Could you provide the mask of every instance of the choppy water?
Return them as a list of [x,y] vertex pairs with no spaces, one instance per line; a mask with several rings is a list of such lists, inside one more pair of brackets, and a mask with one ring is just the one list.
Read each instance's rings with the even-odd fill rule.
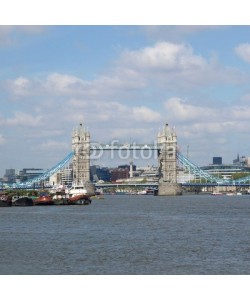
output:
[[148,196],[105,196],[105,200],[93,200],[91,205],[87,206],[12,207],[0,208],[0,274],[167,274],[250,274],[250,196],[199,196],[162,197]]

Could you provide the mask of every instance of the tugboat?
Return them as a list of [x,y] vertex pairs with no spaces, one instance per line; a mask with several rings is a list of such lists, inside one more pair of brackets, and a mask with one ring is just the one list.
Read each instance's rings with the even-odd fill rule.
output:
[[87,205],[92,203],[90,202],[92,202],[90,198],[93,195],[89,193],[88,193],[86,188],[82,185],[74,185],[65,193],[68,193],[68,204],[72,205],[75,204]]
[[12,204],[11,197],[5,194],[0,194],[0,207],[8,207],[12,206]]
[[36,205],[53,205],[54,203],[54,202],[50,194],[46,192],[41,192],[39,196],[38,198],[37,196],[37,198],[33,200],[35,206]]

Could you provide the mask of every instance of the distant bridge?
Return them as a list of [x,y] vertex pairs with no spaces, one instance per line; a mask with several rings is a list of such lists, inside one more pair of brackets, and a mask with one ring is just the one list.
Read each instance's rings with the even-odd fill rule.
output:
[[[211,175],[200,168],[193,163],[183,155],[179,152],[177,152],[177,159],[180,164],[187,170],[198,178],[206,182],[190,182],[182,183],[182,186],[250,186],[250,176],[249,176],[235,180],[226,180]],[[74,152],[70,152],[64,159],[51,168],[40,175],[32,179],[22,183],[15,183],[7,186],[14,188],[32,188],[36,184],[44,181],[56,173],[64,168],[66,164],[70,162],[74,155]],[[117,150],[122,149],[127,149],[129,150],[134,149],[139,150],[143,149],[160,150],[160,147],[153,145],[139,145],[135,148],[128,147],[126,148],[121,148],[119,144],[114,147],[109,149]],[[152,183],[149,182],[145,183],[119,183],[118,186],[158,186],[158,183]],[[96,184],[97,187],[106,187],[118,185],[109,183],[107,184]],[[93,148],[91,146],[91,150],[96,150],[96,143]],[[104,148],[108,151],[108,146]],[[123,147],[125,145],[120,145]]]

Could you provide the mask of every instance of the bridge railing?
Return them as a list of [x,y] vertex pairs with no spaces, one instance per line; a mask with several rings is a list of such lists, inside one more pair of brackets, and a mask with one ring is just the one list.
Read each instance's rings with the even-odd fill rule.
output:
[[250,183],[250,176],[243,177],[239,179],[235,180],[225,179],[216,177],[203,170],[199,167],[194,164],[190,161],[184,156],[183,156],[181,152],[177,151],[177,158],[180,163],[186,168],[191,171],[192,174],[200,177],[205,179],[209,182],[211,183],[215,183],[218,185],[222,185],[231,186]]
[[193,174],[193,175],[198,176],[201,178],[203,178],[208,181],[214,183],[212,182],[217,183],[223,181],[223,179],[213,176],[210,174],[206,172],[196,165],[190,161],[183,155],[182,156],[181,152],[177,151],[177,158],[180,163]]

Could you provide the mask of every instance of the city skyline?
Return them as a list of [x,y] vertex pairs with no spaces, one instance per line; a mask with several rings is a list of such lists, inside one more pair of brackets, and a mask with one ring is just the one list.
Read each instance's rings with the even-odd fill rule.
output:
[[117,138],[120,142],[153,143],[156,139],[159,129],[167,121],[171,127],[176,127],[179,149],[185,155],[188,149],[190,161],[200,166],[210,164],[213,156],[222,156],[225,163],[231,163],[238,153],[242,156],[249,156],[248,136],[250,105],[250,26],[105,26],[101,25],[95,26],[69,26],[0,26],[0,54],[1,70],[0,97],[1,101],[0,124],[0,174],[4,173],[5,169],[32,167],[50,168],[65,157],[71,150],[71,136],[73,128],[81,122],[89,128],[92,141],[107,143]]

